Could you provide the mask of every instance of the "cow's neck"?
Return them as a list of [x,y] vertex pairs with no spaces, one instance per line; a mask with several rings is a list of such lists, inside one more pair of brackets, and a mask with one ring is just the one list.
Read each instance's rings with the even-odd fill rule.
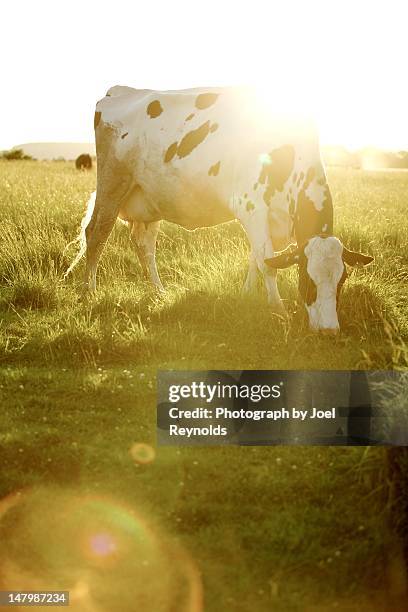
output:
[[306,195],[305,191],[299,191],[295,213],[293,216],[293,233],[296,239],[298,245],[302,244],[314,236],[324,234],[329,235],[333,235],[333,209],[331,196],[328,187],[326,185],[323,202],[319,203],[315,203]]

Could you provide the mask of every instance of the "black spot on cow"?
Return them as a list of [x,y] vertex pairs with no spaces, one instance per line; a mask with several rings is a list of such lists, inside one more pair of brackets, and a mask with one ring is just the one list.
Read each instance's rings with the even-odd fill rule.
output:
[[101,117],[102,113],[98,111],[96,111],[94,117],[94,129],[96,129],[99,124]]
[[280,269],[287,268],[295,264],[299,265],[299,274],[298,287],[299,293],[304,303],[309,306],[315,302],[317,298],[317,289],[316,285],[310,276],[307,270],[308,261],[304,251],[306,244],[304,244],[294,249],[290,246],[282,253],[265,261],[268,265],[275,269]]
[[276,192],[282,192],[286,182],[292,173],[295,153],[292,145],[285,145],[269,153],[269,162],[263,164],[259,177],[258,182],[266,186],[263,196],[265,203],[269,206],[273,197]]
[[215,127],[210,125],[210,121],[207,121],[196,129],[190,131],[183,137],[179,143],[173,143],[167,150],[163,161],[168,162],[177,154],[179,158],[183,158],[189,155],[197,146],[203,142],[210,132],[215,131],[211,128]]
[[219,172],[220,168],[220,161],[218,161],[218,162],[209,168],[208,173],[209,176],[217,176]]
[[177,152],[177,142],[173,142],[168,148],[165,154],[164,158],[164,162],[166,163],[171,161]]
[[316,171],[314,167],[312,165],[308,170],[306,176],[305,182],[304,184],[304,188],[307,189],[315,177],[316,175]]
[[92,167],[92,159],[90,155],[88,154],[80,154],[75,161],[75,165],[78,170],[90,170]]
[[195,101],[195,105],[198,109],[202,110],[207,108],[214,104],[218,98],[219,94],[215,93],[204,93],[198,95]]
[[307,265],[308,261],[303,249],[299,254],[299,280],[298,287],[299,293],[306,304],[309,306],[315,302],[317,298],[317,289],[316,285],[310,276],[307,270]]
[[189,155],[197,146],[203,142],[208,135],[211,129],[210,122],[211,121],[207,121],[196,129],[189,132],[183,137],[179,144],[177,148],[177,153],[180,158],[183,158]]
[[155,100],[148,104],[146,111],[150,118],[157,118],[163,111],[163,109],[159,100]]
[[323,207],[325,209],[332,209],[332,199],[329,187],[327,183],[327,181],[324,188],[324,192]]
[[189,114],[185,120],[186,122],[191,120],[194,116],[196,114],[192,113],[190,114]]
[[347,277],[347,273],[346,266],[343,265],[343,272],[339,282],[338,282],[336,294],[336,303],[338,307],[340,296],[341,290]]
[[[333,229],[333,209],[331,196],[329,188],[326,181],[324,192],[324,197],[320,211],[306,193],[310,184],[317,176],[316,168],[310,167],[306,173],[306,177],[298,194],[296,213],[294,219],[294,232],[299,245],[313,236],[323,233],[328,235],[332,235]],[[304,177],[304,172],[299,175]]]
[[128,132],[124,133],[121,137],[121,139],[124,139],[128,134]]

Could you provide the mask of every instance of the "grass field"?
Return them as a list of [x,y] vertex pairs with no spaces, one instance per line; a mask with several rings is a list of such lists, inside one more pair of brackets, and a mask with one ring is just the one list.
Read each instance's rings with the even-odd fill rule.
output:
[[247,298],[239,294],[246,272],[248,248],[242,228],[236,223],[190,233],[165,223],[158,240],[158,267],[168,292],[161,298],[144,283],[124,225],[117,225],[101,259],[98,292],[84,302],[80,300],[82,265],[64,283],[60,278],[74,256],[75,247],[64,248],[76,236],[87,198],[95,185],[95,174],[75,172],[72,163],[2,162],[0,166],[0,209],[3,236],[0,247],[1,386],[0,447],[1,465],[0,496],[25,485],[56,483],[109,494],[147,509],[168,532],[178,535],[201,569],[205,590],[206,610],[258,611],[275,610],[381,610],[386,596],[387,533],[384,527],[382,468],[382,449],[285,447],[261,448],[156,449],[156,459],[147,465],[134,464],[128,451],[134,441],[155,445],[155,377],[157,369],[386,369],[407,367],[408,313],[408,231],[407,209],[408,173],[330,169],[328,174],[334,202],[336,233],[349,248],[375,255],[375,262],[365,269],[352,271],[343,290],[340,311],[341,335],[337,338],[317,337],[308,331],[301,309],[296,313],[296,270],[282,271],[278,284],[290,315],[287,321],[271,313],[262,290]]

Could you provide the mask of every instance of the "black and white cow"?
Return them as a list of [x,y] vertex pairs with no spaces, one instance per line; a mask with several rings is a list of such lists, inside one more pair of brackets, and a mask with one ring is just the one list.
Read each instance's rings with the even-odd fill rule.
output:
[[[339,328],[337,313],[338,294],[346,277],[345,265],[366,265],[373,258],[348,250],[333,234],[333,215],[332,200],[320,156],[318,136],[311,124],[272,114],[250,91],[237,88],[207,88],[172,91],[137,90],[116,85],[97,104],[95,116],[97,163],[97,187],[95,203],[90,205],[84,228],[83,247],[73,266],[86,249],[86,288],[95,289],[97,264],[104,245],[118,217],[127,222],[145,275],[162,291],[162,287],[155,261],[156,239],[161,219],[176,223],[190,230],[238,219],[245,229],[251,246],[250,264],[244,290],[252,290],[258,271],[263,275],[270,303],[278,310],[283,310],[276,282],[277,269],[298,263],[300,293],[308,311],[311,329],[335,334]],[[297,248],[275,255],[296,240]]]

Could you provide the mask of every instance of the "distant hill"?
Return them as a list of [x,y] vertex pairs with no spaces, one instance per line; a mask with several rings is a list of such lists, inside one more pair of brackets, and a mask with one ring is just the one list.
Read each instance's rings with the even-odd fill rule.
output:
[[[408,169],[408,151],[401,151],[397,152],[385,151],[373,148],[366,148],[355,151],[350,151],[341,146],[324,146],[322,149],[322,155],[325,165],[349,167],[368,169],[384,169],[388,168],[401,169]],[[87,153],[93,157],[96,155],[94,143],[47,142],[42,143],[28,143],[16,145],[13,149],[23,149],[25,154],[39,160],[52,160],[64,158],[66,160],[75,160],[81,153]]]
[[68,160],[75,160],[80,154],[85,153],[95,156],[95,145],[91,143],[50,142],[45,142],[43,143],[28,143],[16,145],[13,149],[23,149],[25,154],[29,155],[36,159],[43,160],[51,160],[61,158]]

